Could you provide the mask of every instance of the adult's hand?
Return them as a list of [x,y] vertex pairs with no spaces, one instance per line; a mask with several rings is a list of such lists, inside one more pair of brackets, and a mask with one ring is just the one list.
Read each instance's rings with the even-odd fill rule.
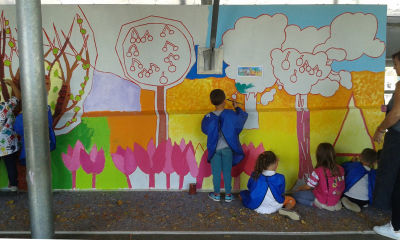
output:
[[383,139],[384,132],[380,130],[378,129],[380,128],[376,129],[375,134],[374,132],[373,140],[378,143],[380,143],[384,140]]

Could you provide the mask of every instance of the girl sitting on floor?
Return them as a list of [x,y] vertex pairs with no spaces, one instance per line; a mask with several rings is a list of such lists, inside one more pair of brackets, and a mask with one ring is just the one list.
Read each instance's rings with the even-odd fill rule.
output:
[[277,211],[282,215],[284,215],[294,220],[298,220],[301,218],[296,212],[289,210],[295,206],[295,201],[292,197],[284,196],[285,190],[285,178],[282,174],[276,173],[277,166],[279,161],[275,154],[271,151],[266,151],[258,156],[254,171],[251,176],[248,182],[248,190],[243,191],[240,193],[240,197],[244,206],[257,212],[263,214],[270,214]]
[[293,195],[297,202],[304,205],[313,206],[331,211],[336,211],[341,209],[342,207],[340,200],[341,197],[345,188],[344,173],[344,169],[335,162],[335,151],[333,147],[330,143],[320,143],[317,149],[316,155],[317,163],[316,167],[307,181],[307,183],[294,190]]

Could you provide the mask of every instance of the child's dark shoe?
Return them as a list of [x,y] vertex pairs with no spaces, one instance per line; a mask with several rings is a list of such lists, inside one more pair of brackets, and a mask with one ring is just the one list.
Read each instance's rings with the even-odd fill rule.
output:
[[231,194],[226,194],[225,197],[225,202],[231,202],[233,199],[233,195]]
[[212,192],[208,194],[209,198],[210,198],[214,201],[220,201],[220,194],[219,194]]

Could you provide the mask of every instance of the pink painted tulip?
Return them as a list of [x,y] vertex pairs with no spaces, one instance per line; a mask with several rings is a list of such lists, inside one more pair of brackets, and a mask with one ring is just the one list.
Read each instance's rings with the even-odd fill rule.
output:
[[179,189],[182,189],[183,185],[184,178],[188,173],[190,169],[186,160],[186,154],[188,150],[188,147],[185,147],[185,144],[183,138],[180,144],[181,145],[174,144],[172,151],[172,163],[174,167],[175,171],[179,176]]
[[192,177],[196,178],[198,174],[199,170],[196,160],[195,153],[193,145],[191,141],[189,141],[188,145],[185,147],[187,148],[186,155],[186,160],[189,167],[189,171]]
[[170,189],[170,174],[174,172],[174,169],[172,163],[172,146],[171,139],[167,139],[169,140],[160,144],[165,144],[165,161],[163,169],[163,171],[166,175],[166,185],[167,189]]
[[79,168],[81,166],[80,161],[80,153],[83,148],[84,150],[84,147],[82,143],[78,140],[75,145],[72,149],[69,145],[68,147],[67,154],[62,153],[62,159],[66,168],[70,171],[71,171],[72,179],[72,189],[76,189],[76,172]]
[[95,188],[96,182],[96,175],[101,173],[103,171],[105,163],[105,159],[104,150],[102,149],[101,148],[98,152],[96,145],[93,145],[92,149],[88,155],[85,150],[81,150],[81,165],[84,171],[89,174],[92,174],[92,188]]
[[254,166],[255,168],[256,161],[259,155],[264,152],[264,148],[262,144],[262,142],[256,149],[253,144],[254,143],[250,143],[246,148],[248,148],[244,151],[247,152],[245,161],[246,163],[244,167],[244,170],[247,175],[251,176],[251,175],[254,170]]
[[232,167],[232,169],[231,173],[234,180],[234,182],[233,189],[238,190],[240,190],[240,176],[243,171],[244,171],[244,167],[246,166],[247,160],[246,156],[250,155],[249,154],[249,150],[243,143],[242,147],[244,152],[245,157],[242,159],[240,163]]
[[137,161],[139,168],[145,173],[149,175],[149,188],[155,188],[155,173],[159,173],[163,170],[165,158],[165,152],[166,144],[160,144],[158,148],[155,148],[153,140],[150,140],[147,147],[147,151],[142,148],[139,144],[135,143],[134,146],[134,155]]
[[125,151],[122,147],[118,146],[117,151],[116,153],[111,154],[113,162],[117,168],[118,169],[125,175],[127,180],[128,186],[131,190],[132,184],[129,177],[137,168],[137,162],[134,156],[134,155],[133,151],[128,147]]
[[199,167],[199,171],[196,180],[197,183],[196,186],[199,190],[200,188],[201,190],[204,178],[211,176],[212,173],[211,168],[211,163],[210,165],[207,161],[208,154],[208,150],[206,150],[202,156]]

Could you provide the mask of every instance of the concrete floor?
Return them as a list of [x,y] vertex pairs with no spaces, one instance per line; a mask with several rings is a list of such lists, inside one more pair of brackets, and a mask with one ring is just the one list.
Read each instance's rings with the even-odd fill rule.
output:
[[[302,221],[293,221],[277,214],[263,215],[242,207],[240,201],[236,200],[230,203],[211,201],[205,192],[189,195],[185,192],[149,191],[145,192],[133,191],[66,191],[53,193],[54,206],[56,238],[89,239],[205,239],[277,239],[281,240],[290,239],[370,239],[386,239],[371,232],[373,226],[387,223],[390,219],[390,214],[371,208],[366,208],[360,213],[354,213],[344,209],[337,212],[331,212],[303,206],[297,205],[295,209],[302,217]],[[22,193],[0,192],[0,237],[30,237],[29,233],[30,227],[29,223],[28,194]]]

